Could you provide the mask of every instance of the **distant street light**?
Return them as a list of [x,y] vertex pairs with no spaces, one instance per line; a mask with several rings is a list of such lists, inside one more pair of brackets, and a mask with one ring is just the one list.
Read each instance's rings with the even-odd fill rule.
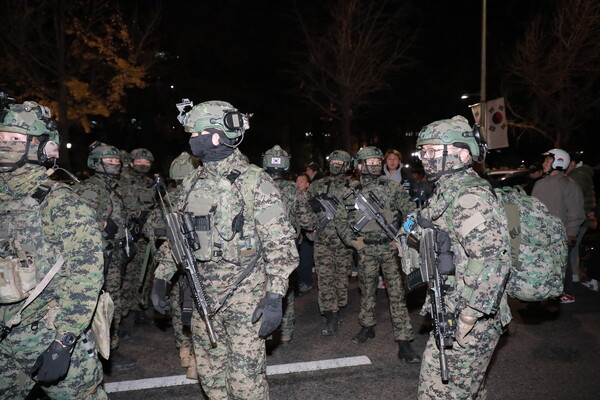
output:
[[72,148],[72,144],[70,143],[66,143],[66,148],[68,149]]
[[462,94],[460,98],[464,100],[470,97],[476,96],[480,96],[480,93],[466,93]]

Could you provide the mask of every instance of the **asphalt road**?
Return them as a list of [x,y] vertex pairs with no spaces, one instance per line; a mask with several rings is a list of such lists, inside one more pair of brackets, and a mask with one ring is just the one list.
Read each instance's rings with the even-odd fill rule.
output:
[[[488,372],[486,383],[488,399],[599,399],[600,393],[597,376],[600,372],[599,344],[600,340],[600,294],[576,285],[576,303],[561,305],[554,301],[530,304],[510,299],[514,318],[506,334],[502,337]],[[350,340],[359,329],[357,318],[359,295],[355,277],[350,284],[349,306],[343,311],[343,326],[335,336],[325,338],[319,334],[324,319],[319,315],[315,288],[296,299],[297,318],[294,339],[288,347],[279,346],[277,338],[268,342],[268,366],[364,356],[368,357],[369,364],[314,371],[272,375],[268,377],[271,399],[416,399],[419,365],[408,365],[397,358],[397,346],[393,339],[386,292],[378,289],[378,321],[375,338],[361,345],[353,344]],[[154,382],[165,383],[167,377],[185,374],[185,369],[179,367],[179,359],[171,329],[163,324],[135,325],[128,319],[124,322],[133,334],[133,339],[121,343],[121,351],[125,354],[137,358],[140,364],[136,370],[124,373],[105,375],[105,382],[110,383],[155,378]],[[200,399],[204,397],[198,383],[168,387],[109,393],[111,399]],[[427,339],[429,322],[418,314],[424,299],[424,291],[420,290],[408,296],[409,309],[416,337],[414,347],[421,353]]]

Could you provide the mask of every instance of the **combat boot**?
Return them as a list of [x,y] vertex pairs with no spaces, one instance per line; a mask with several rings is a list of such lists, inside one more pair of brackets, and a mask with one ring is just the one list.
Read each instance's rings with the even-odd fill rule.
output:
[[190,360],[190,364],[187,369],[186,374],[186,378],[189,379],[198,380],[198,375],[197,366],[196,362],[195,357],[192,356]]
[[421,359],[415,352],[412,347],[409,341],[401,340],[398,342],[399,350],[398,354],[398,358],[403,359],[408,364],[420,363]]
[[193,357],[191,353],[191,349],[187,347],[181,347],[179,350],[180,359],[180,363],[181,367],[190,367]]
[[341,322],[339,318],[338,312],[332,311],[328,311],[323,313],[326,318],[326,321],[324,327],[320,333],[324,336],[330,336],[335,334],[340,328]]
[[120,354],[117,350],[113,350],[109,358],[111,371],[125,371],[134,369],[138,367],[138,362],[133,359]]
[[369,326],[371,327],[362,327],[358,334],[354,337],[353,336],[352,342],[359,344],[360,344],[364,343],[367,339],[371,339],[375,337],[374,326]]

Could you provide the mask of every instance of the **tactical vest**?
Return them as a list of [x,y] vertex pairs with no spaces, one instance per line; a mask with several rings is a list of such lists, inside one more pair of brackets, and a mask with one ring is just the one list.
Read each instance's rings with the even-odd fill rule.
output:
[[0,304],[8,304],[24,300],[49,271],[59,255],[55,253],[53,246],[49,246],[43,230],[41,210],[47,205],[47,198],[52,190],[56,190],[57,184],[44,185],[40,184],[27,195],[14,200],[0,202],[0,261]]
[[[361,185],[357,185],[354,189],[354,191],[361,191],[368,199],[368,194],[371,193],[377,197],[383,206],[381,211],[387,222],[398,226],[399,222],[398,217],[391,208],[390,199],[391,199],[390,186],[397,183],[389,180],[384,177],[380,177],[375,181],[370,183],[364,187]],[[370,220],[363,228],[360,232],[360,235],[370,239],[379,240],[388,244],[389,240],[385,232],[375,220]],[[352,226],[364,215],[359,211],[352,211],[353,215],[353,219]],[[351,195],[350,199],[355,202],[355,196]],[[348,199],[344,201],[347,203]]]
[[[111,187],[99,177],[91,177],[84,182],[84,184],[94,185],[97,188],[96,192],[98,195],[97,201],[98,205],[94,208],[99,221],[104,222],[110,217],[118,226],[118,231],[114,238],[119,240],[125,238],[125,228],[128,223],[128,217],[123,198],[116,190]],[[85,201],[87,197],[81,194],[79,194]],[[79,187],[83,190],[84,186]]]
[[228,176],[216,179],[202,179],[197,176],[193,179],[184,183],[183,210],[193,215],[194,227],[200,246],[195,252],[196,259],[202,262],[218,262],[223,261],[240,266],[248,265],[254,260],[260,244],[258,235],[255,228],[254,203],[254,196],[253,191],[258,181],[258,177],[262,170],[256,166],[250,165],[248,169],[244,171],[233,170]]

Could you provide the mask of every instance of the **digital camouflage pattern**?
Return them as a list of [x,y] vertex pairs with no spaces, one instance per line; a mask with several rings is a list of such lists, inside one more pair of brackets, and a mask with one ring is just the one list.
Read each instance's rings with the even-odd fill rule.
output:
[[527,195],[521,188],[509,188],[495,189],[497,195],[506,210],[507,220],[511,243],[511,270],[506,289],[508,295],[524,301],[541,301],[551,297],[558,297],[563,291],[563,282],[567,261],[568,251],[566,230],[560,218],[552,215],[544,204],[534,197]]
[[105,274],[104,290],[110,294],[114,304],[114,312],[111,327],[111,349],[117,349],[119,342],[119,337],[118,333],[125,308],[123,300],[124,296],[122,290],[123,276],[127,261],[123,246],[128,218],[122,195],[120,194],[119,179],[114,178],[109,175],[97,173],[80,184],[76,189],[78,194],[96,211],[97,219],[102,228],[109,217],[118,225],[118,231],[113,239],[104,239],[105,247],[110,249],[110,261]]
[[467,145],[472,155],[476,157],[480,155],[480,150],[479,145],[473,134],[473,130],[469,124],[467,119],[459,115],[449,119],[436,121],[424,127],[419,134],[416,145],[418,149],[427,144],[434,145],[446,145],[462,143]]
[[[281,194],[283,202],[287,211],[288,217],[293,227],[296,240],[298,240],[301,231],[296,216],[297,201],[299,192],[295,185],[295,183],[287,180],[277,180],[276,178],[275,183]],[[294,307],[295,292],[292,283],[292,273],[290,276],[290,284],[285,297],[285,303],[283,316],[281,324],[281,341],[290,341],[293,337],[293,329],[295,321],[295,305]]]
[[[151,278],[144,263],[147,246],[151,245],[147,237],[142,234],[138,234],[133,245],[135,254],[128,263],[122,285],[123,301],[123,316],[131,310],[147,309]],[[123,174],[121,178],[124,191],[123,196],[124,203],[129,215],[130,222],[138,225],[141,233],[152,209],[156,206],[156,190],[153,186],[153,180],[143,173],[132,170],[127,173]],[[138,158],[150,159],[151,154],[143,156],[132,151],[131,155],[133,159]],[[142,274],[145,267],[146,271]]]
[[[59,332],[71,332],[79,337],[71,358],[71,364],[67,377],[56,384],[42,387],[53,398],[80,398],[87,392],[95,392],[88,398],[101,399],[108,398],[100,386],[102,379],[102,368],[95,353],[93,336],[89,335],[87,343],[79,336],[89,327],[103,281],[102,240],[93,210],[87,205],[67,186],[50,181],[43,167],[27,164],[13,172],[0,174],[0,240],[2,249],[9,249],[7,242],[14,239],[20,242],[35,266],[45,275],[59,254],[66,260],[57,274],[39,296],[23,311],[22,320],[0,344],[0,392],[5,399],[25,398],[35,382],[27,376],[38,356],[47,349]],[[0,305],[0,320],[3,325],[18,311],[23,302]],[[53,187],[40,204],[31,196],[41,185]],[[35,226],[41,226],[41,232]]]
[[415,205],[409,199],[408,195],[401,185],[382,176],[375,178],[362,175],[360,186],[346,190],[342,197],[343,201],[338,206],[335,219],[335,226],[340,237],[347,246],[352,246],[352,241],[361,236],[367,245],[364,249],[358,250],[359,286],[361,293],[359,320],[360,326],[369,327],[376,325],[375,311],[377,285],[380,269],[387,284],[387,290],[395,340],[413,340],[412,328],[406,305],[405,296],[398,258],[396,256],[396,250],[391,245],[391,241],[380,226],[374,220],[367,223],[361,232],[356,233],[352,230],[352,226],[363,214],[355,210],[348,211],[346,206],[352,207],[355,203],[355,191],[359,190],[368,198],[369,193],[373,193],[384,205],[383,214],[388,222],[399,226],[399,221],[414,209]]
[[[298,256],[294,242],[294,233],[285,211],[280,194],[271,178],[263,171],[247,163],[238,149],[232,155],[221,161],[207,163],[184,181],[183,192],[179,202],[179,209],[184,212],[191,212],[194,216],[211,215],[211,223],[219,229],[220,233],[213,231],[211,238],[213,244],[209,252],[196,252],[196,257],[199,262],[199,274],[203,283],[211,311],[215,313],[212,322],[219,339],[218,347],[212,348],[206,330],[206,325],[197,312],[193,313],[192,326],[194,348],[202,387],[211,399],[243,398],[248,399],[268,399],[268,386],[266,380],[266,356],[264,342],[257,334],[262,320],[253,325],[251,321],[252,313],[267,291],[284,296],[288,288],[288,277],[298,263]],[[215,305],[231,288],[246,266],[256,258],[260,251],[260,256],[255,267],[219,310],[215,310]],[[237,233],[230,242],[232,220],[243,208],[244,212],[243,237]],[[241,174],[232,183],[227,178],[235,170]],[[200,235],[206,240],[206,232],[196,231]],[[167,275],[158,270],[156,278]],[[245,184],[246,179],[254,181],[252,185]],[[212,252],[221,248],[222,254]]]
[[[335,312],[347,305],[348,297],[348,279],[352,266],[353,249],[344,244],[337,233],[334,220],[321,228],[315,223],[313,229],[315,231],[314,246],[315,271],[318,277],[318,299],[319,309],[322,314],[330,311]],[[310,200],[318,197],[335,199],[338,204],[342,203],[344,192],[357,184],[342,174],[334,176],[327,176],[312,183],[306,191],[306,199]],[[326,211],[320,211],[316,216],[306,203],[303,212],[313,214],[315,221],[322,218]]]
[[[434,336],[430,335],[423,358],[419,384],[419,399],[461,399],[476,398],[481,387],[487,366],[504,327],[511,319],[505,288],[511,263],[510,244],[504,211],[487,182],[480,178],[471,168],[440,177],[426,207],[421,214],[450,236],[454,253],[455,275],[447,277],[446,283],[449,287],[445,300],[448,311],[479,318],[469,336],[470,340],[466,349],[455,343],[452,349],[445,350],[448,360],[449,380],[447,384],[442,383],[440,376],[439,354]],[[479,181],[480,186],[473,186],[472,181]]]

